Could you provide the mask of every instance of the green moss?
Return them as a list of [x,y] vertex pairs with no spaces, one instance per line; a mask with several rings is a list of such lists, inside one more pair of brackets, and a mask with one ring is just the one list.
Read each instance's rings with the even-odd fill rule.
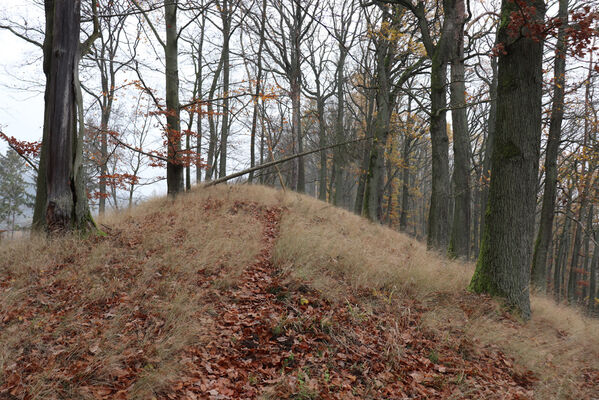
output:
[[511,140],[504,142],[498,143],[497,147],[497,151],[501,158],[506,159],[512,158],[514,157],[518,157],[522,155],[520,148]]
[[501,296],[501,292],[494,282],[492,277],[489,273],[490,266],[489,261],[490,256],[489,251],[489,234],[488,227],[490,211],[490,203],[487,208],[483,238],[482,238],[480,251],[476,266],[476,268],[470,283],[467,289],[472,292],[477,293],[485,293],[494,296]]

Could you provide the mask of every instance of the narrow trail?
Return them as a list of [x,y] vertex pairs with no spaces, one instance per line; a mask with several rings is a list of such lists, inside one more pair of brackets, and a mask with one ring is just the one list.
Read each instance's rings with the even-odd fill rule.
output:
[[[341,270],[326,270],[327,249],[311,252],[304,262],[325,262],[315,266],[324,276],[304,275],[301,262],[284,254],[295,230],[289,225],[296,210],[283,208],[281,199],[271,199],[268,205],[226,192],[214,197],[182,199],[178,204],[162,203],[116,224],[107,237],[67,238],[51,242],[28,242],[18,251],[9,254],[15,261],[0,262],[0,369],[0,399],[22,400],[35,399],[186,399],[229,400],[262,399],[533,399],[537,379],[494,345],[485,345],[464,328],[472,314],[493,315],[509,325],[516,321],[498,314],[492,299],[461,292],[448,296],[440,292],[418,302],[410,293],[409,282],[396,292],[384,286],[353,286]],[[591,394],[596,388],[597,370],[581,368],[578,384]],[[467,321],[457,323],[442,311],[444,302],[459,306]],[[325,282],[331,286],[331,293],[314,290]],[[350,238],[354,246],[362,247],[359,236]]]
[[[244,270],[236,286],[212,292],[213,316],[205,321],[214,325],[209,330],[219,333],[202,344],[189,348],[184,359],[186,373],[163,398],[172,399],[250,399],[261,398],[284,399],[370,399],[447,398],[526,399],[532,397],[530,374],[520,375],[514,372],[512,361],[491,351],[473,355],[465,348],[458,350],[436,342],[435,338],[421,330],[418,304],[404,304],[402,315],[390,309],[397,305],[387,304],[372,314],[361,309],[357,300],[350,296],[344,304],[330,304],[307,285],[289,282],[273,264],[272,257],[283,211],[281,207],[265,207],[254,203],[236,202],[229,212],[235,213],[240,210],[253,214],[262,226],[263,246],[255,262]],[[206,288],[214,283],[214,278],[201,283]],[[369,293],[355,293],[362,299]]]

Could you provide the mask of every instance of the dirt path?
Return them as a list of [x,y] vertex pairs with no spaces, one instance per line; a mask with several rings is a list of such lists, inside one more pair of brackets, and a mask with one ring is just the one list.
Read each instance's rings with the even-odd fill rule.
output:
[[[346,304],[329,304],[306,285],[286,280],[272,263],[272,255],[283,210],[277,207],[266,208],[252,203],[237,202],[231,211],[250,211],[263,227],[263,248],[254,263],[245,269],[237,286],[222,291],[212,299],[214,306],[213,330],[218,333],[205,343],[189,349],[184,360],[188,371],[163,398],[208,399],[252,399],[256,398],[335,399],[480,398],[525,399],[531,396],[529,376],[515,375],[511,361],[500,354],[470,354],[466,348],[460,353],[446,345],[441,344],[420,329],[418,305],[405,303],[401,317],[389,304],[380,306],[376,313],[366,312],[354,296],[348,296]],[[356,293],[362,300],[368,294]]]

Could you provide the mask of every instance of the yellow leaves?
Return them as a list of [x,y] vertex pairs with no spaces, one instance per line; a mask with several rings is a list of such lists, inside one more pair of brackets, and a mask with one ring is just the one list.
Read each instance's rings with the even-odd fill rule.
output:
[[300,305],[308,305],[310,303],[309,300],[303,297],[301,298],[300,299]]

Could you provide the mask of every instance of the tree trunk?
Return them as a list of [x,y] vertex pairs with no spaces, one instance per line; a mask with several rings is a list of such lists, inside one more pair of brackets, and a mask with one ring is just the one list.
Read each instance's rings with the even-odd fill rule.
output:
[[232,17],[228,0],[223,0],[222,4],[221,15],[223,26],[223,84],[223,110],[221,131],[220,146],[219,178],[226,176],[227,151],[229,131],[230,126],[229,122],[230,108],[229,92],[230,72],[230,45],[231,19]]
[[[590,265],[589,292],[589,296],[588,311],[590,315],[594,315],[594,311],[596,307],[597,280],[597,274],[599,262],[599,247],[595,245],[592,260]],[[593,235],[596,242],[598,238],[597,236],[593,231]]]
[[554,71],[553,102],[545,160],[545,176],[541,215],[538,232],[533,255],[531,277],[531,285],[537,290],[544,292],[547,286],[546,271],[548,250],[551,239],[555,208],[558,177],[557,160],[559,152],[561,129],[564,112],[565,79],[566,67],[566,49],[565,34],[568,21],[568,0],[559,0],[559,16],[561,23],[559,28],[556,49]]
[[[583,279],[586,283],[586,276],[589,270],[590,252],[590,237],[593,230],[593,226],[594,210],[593,203],[591,202],[587,216],[586,226],[584,235],[582,271],[583,271]],[[582,288],[581,298],[582,300],[586,299],[587,295],[587,286],[583,284]]]
[[166,33],[165,59],[166,99],[167,141],[168,162],[167,163],[167,191],[169,196],[175,196],[183,190],[183,165],[180,160],[181,144],[181,139],[179,91],[178,54],[178,37],[179,33],[177,27],[177,1],[168,0],[164,0]]
[[[400,231],[405,232],[407,228],[407,218],[409,210],[409,191],[410,169],[411,168],[410,161],[410,150],[412,139],[409,133],[405,135],[402,153],[402,181],[401,204],[399,227]],[[408,120],[411,118],[408,112]]]
[[[503,0],[498,37],[506,52],[499,55],[498,75],[497,128],[493,147],[490,190],[484,234],[476,269],[469,287],[472,291],[505,297],[508,304],[516,309],[524,319],[530,318],[530,300],[529,296],[530,268],[534,231],[534,212],[536,204],[536,187],[541,139],[542,81],[542,66],[543,42],[525,36],[512,40],[508,32],[511,12],[518,10],[518,5],[508,0]],[[524,5],[536,7],[534,22],[543,23],[546,4],[541,0],[527,0]]]
[[[320,200],[325,201],[327,200],[327,151],[321,151],[320,154],[319,183],[318,196]],[[319,128],[319,146],[322,148],[326,146],[326,138],[325,113],[325,105],[324,100],[321,95],[317,100],[317,108]]]
[[450,197],[448,143],[446,127],[446,92],[446,64],[438,50],[432,58],[431,75],[431,113],[430,130],[432,150],[432,185],[428,224],[427,244],[429,248],[441,251],[447,250],[449,227],[449,203]]
[[45,191],[38,186],[37,201],[41,201],[46,194],[44,207],[45,227],[49,232],[63,232],[73,230],[87,230],[94,225],[88,207],[82,164],[82,147],[83,131],[81,122],[78,130],[77,117],[82,109],[80,88],[78,78],[78,67],[80,55],[80,2],[71,0],[45,0],[46,20],[46,37],[44,43],[44,71],[47,79],[45,101],[44,141],[45,153],[44,166],[40,165],[39,173],[45,175]]
[[[255,167],[255,141],[257,129],[257,121],[259,110],[259,104],[262,87],[262,56],[265,38],[266,18],[266,9],[267,5],[266,0],[262,0],[260,34],[260,40],[257,55],[257,67],[256,88],[254,100],[254,104],[252,122],[250,144],[250,166]],[[249,183],[253,183],[254,173],[252,172],[247,179]]]
[[564,222],[557,252],[554,269],[553,284],[554,292],[554,296],[557,303],[561,302],[561,295],[564,273],[569,245],[571,222],[571,218],[569,218],[572,201],[572,197],[569,192],[566,208],[566,213],[564,217]]
[[[354,213],[360,215],[363,213],[363,207],[367,181],[368,167],[372,145],[371,142],[368,141],[363,144],[362,156],[362,160],[360,165],[359,178],[354,205]],[[372,136],[372,132],[374,108],[374,100],[370,94],[367,98],[365,94],[366,103],[365,108],[367,109],[365,127],[366,136]]]
[[575,303],[578,297],[577,294],[577,288],[579,275],[578,271],[582,245],[583,227],[580,225],[582,224],[587,211],[588,195],[588,181],[581,195],[582,198],[579,207],[578,215],[576,216],[578,223],[575,224],[574,229],[574,240],[572,254],[568,276],[567,291],[567,299],[569,304]]
[[359,180],[357,189],[356,193],[356,197],[354,205],[354,214],[362,215],[364,207],[363,208],[366,189],[367,177],[367,171],[370,158],[370,154],[372,146],[371,142],[369,140],[363,144],[363,155],[361,164]]
[[490,105],[487,123],[487,136],[484,156],[482,165],[481,180],[480,184],[481,186],[480,201],[479,206],[481,214],[478,237],[479,243],[482,242],[482,238],[484,230],[486,210],[488,198],[490,177],[491,163],[496,126],[497,102],[497,60],[495,56],[491,60],[491,65],[493,73],[489,88]]
[[[337,143],[344,141],[344,107],[345,105],[343,87],[344,83],[344,75],[345,61],[347,54],[347,48],[340,43],[339,46],[339,58],[337,64],[336,78],[337,104],[337,111],[335,129],[335,137]],[[341,205],[343,201],[344,186],[343,175],[344,153],[347,149],[336,148],[334,153],[335,175],[334,179],[335,185],[335,191],[333,204],[337,206]]]
[[209,90],[207,110],[209,127],[209,139],[207,157],[207,163],[205,175],[205,180],[211,180],[215,169],[214,160],[216,152],[217,142],[217,137],[216,124],[214,120],[217,116],[214,110],[213,102],[218,82],[223,66],[225,53],[221,51],[221,56],[212,80],[212,82]]
[[454,10],[455,18],[453,39],[454,47],[452,52],[451,65],[450,105],[452,109],[454,162],[453,182],[454,198],[453,220],[448,254],[453,257],[462,257],[469,260],[470,254],[471,205],[470,174],[470,160],[471,154],[466,107],[466,97],[464,55],[464,37],[465,9],[464,0],[456,0]]
[[365,215],[372,221],[382,221],[382,206],[385,170],[385,148],[389,133],[390,113],[389,95],[387,77],[379,76],[379,92],[377,95],[377,113],[374,124],[374,136],[371,148],[364,200],[366,201],[363,206]]
[[[292,106],[292,130],[297,149],[297,154],[303,153],[303,146],[301,120],[301,61],[302,57],[300,44],[302,34],[301,17],[303,13],[302,5],[298,1],[294,4],[295,8],[293,25],[290,33],[291,49],[291,53],[290,57],[291,63],[289,76]],[[296,160],[295,190],[301,193],[305,193],[305,176],[304,161],[303,157],[298,157]]]

